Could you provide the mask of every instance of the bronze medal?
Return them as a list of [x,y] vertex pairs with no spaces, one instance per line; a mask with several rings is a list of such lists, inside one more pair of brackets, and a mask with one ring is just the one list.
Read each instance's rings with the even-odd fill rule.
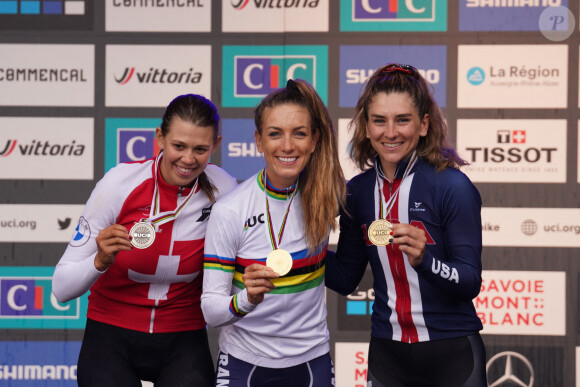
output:
[[392,229],[390,228],[392,224],[388,221],[384,219],[378,219],[371,224],[368,229],[368,238],[371,243],[377,246],[385,246],[389,244],[392,237]]

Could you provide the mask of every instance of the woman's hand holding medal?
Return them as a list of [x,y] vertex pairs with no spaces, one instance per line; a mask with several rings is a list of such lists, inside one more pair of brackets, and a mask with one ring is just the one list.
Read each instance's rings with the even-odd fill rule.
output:
[[242,278],[247,291],[249,303],[258,304],[263,301],[265,293],[269,293],[275,286],[271,281],[271,279],[279,277],[279,274],[273,271],[270,267],[259,264],[252,264],[246,268]]
[[391,227],[392,231],[392,243],[398,246],[399,250],[403,252],[407,255],[409,263],[412,267],[417,267],[422,261],[426,247],[427,239],[424,230],[409,224],[399,223],[393,223]]
[[94,262],[95,268],[100,271],[104,271],[114,263],[116,255],[119,251],[128,251],[132,249],[132,245],[130,241],[130,237],[127,229],[123,226],[116,223],[101,230],[96,238],[96,240],[98,251],[95,257]]

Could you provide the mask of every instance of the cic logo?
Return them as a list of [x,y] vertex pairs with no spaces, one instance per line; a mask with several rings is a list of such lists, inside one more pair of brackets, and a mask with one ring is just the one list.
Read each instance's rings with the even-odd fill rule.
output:
[[327,82],[328,50],[327,46],[223,46],[223,106],[234,107],[253,107],[259,103],[261,99],[271,92],[286,85],[287,79],[301,79],[310,83],[316,90],[325,103],[327,98]]
[[142,161],[152,158],[157,155],[159,151],[159,147],[155,138],[155,130],[162,122],[158,119],[106,118],[105,123],[105,172],[119,163]]
[[86,295],[63,304],[59,303],[52,293],[52,274],[55,268],[49,267],[4,267],[0,279],[0,328],[84,328],[87,302]]

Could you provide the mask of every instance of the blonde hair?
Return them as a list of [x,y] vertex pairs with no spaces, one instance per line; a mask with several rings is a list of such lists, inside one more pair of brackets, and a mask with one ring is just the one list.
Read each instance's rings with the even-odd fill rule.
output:
[[286,88],[277,89],[264,98],[255,110],[255,123],[257,131],[261,136],[264,113],[266,109],[287,104],[293,104],[303,107],[309,111],[313,136],[318,135],[318,139],[315,149],[306,166],[299,176],[299,185],[302,198],[302,205],[304,216],[305,230],[309,251],[314,251],[328,236],[328,229],[335,230],[337,225],[336,218],[340,207],[344,207],[346,191],[346,184],[339,160],[338,155],[337,135],[326,107],[313,87],[307,82],[303,80],[289,80]]
[[354,116],[349,125],[349,130],[354,133],[350,143],[350,157],[362,171],[373,165],[373,161],[377,154],[366,135],[366,130],[368,122],[368,107],[374,96],[380,93],[407,93],[412,99],[421,119],[427,114],[429,118],[429,123],[427,135],[420,138],[416,149],[417,155],[435,166],[437,170],[441,171],[448,167],[458,167],[468,164],[456,152],[450,144],[448,138],[448,128],[442,112],[431,92],[431,87],[413,66],[393,64],[388,64],[378,69],[366,82],[364,89],[357,102]]

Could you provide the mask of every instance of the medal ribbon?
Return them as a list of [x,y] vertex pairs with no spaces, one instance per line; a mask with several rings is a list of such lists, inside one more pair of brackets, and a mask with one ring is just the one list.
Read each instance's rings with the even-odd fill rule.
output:
[[[377,166],[375,166],[376,172],[377,183],[379,199],[379,219],[386,219],[387,215],[390,213],[398,195],[401,185],[404,180],[408,175],[412,169],[416,162],[418,158],[416,151],[414,151],[406,168],[402,177],[401,183],[394,193],[391,196],[388,202],[383,207],[384,196],[382,192],[381,182],[379,179],[379,175],[385,176],[384,175]],[[383,218],[383,210],[386,206],[386,212]]]
[[278,239],[276,240],[275,234],[273,228],[269,206],[267,190],[267,181],[266,172],[264,168],[263,172],[264,180],[264,189],[266,200],[266,206],[267,218],[268,230],[271,244],[274,250],[278,249],[278,246],[281,242],[283,235],[287,219],[290,209],[292,202],[297,193],[298,189],[298,183],[297,183],[286,210],[286,212],[279,231],[278,234]]
[[155,230],[162,225],[177,218],[182,211],[196,192],[198,184],[198,179],[196,179],[195,183],[185,201],[174,210],[170,211],[160,212],[160,197],[158,181],[158,173],[159,163],[163,153],[162,150],[158,155],[155,161],[155,170],[154,168],[155,184],[149,219],[144,220],[153,225]]

